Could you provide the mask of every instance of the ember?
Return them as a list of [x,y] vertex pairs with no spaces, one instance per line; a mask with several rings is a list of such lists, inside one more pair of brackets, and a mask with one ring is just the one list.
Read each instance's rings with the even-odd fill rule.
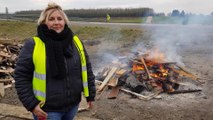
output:
[[[178,90],[179,86],[182,84],[180,80],[180,76],[185,76],[190,78],[200,83],[199,78],[186,70],[186,69],[180,66],[175,62],[166,62],[163,54],[159,54],[159,56],[155,55],[145,54],[136,53],[132,58],[124,58],[127,60],[122,60],[124,59],[123,57],[121,61],[114,62],[113,67],[109,68],[105,68],[101,73],[99,73],[97,77],[100,81],[96,81],[98,82],[103,81],[98,89],[98,92],[101,93],[105,90],[106,86],[108,86],[112,88],[113,93],[117,95],[120,88],[120,90],[121,90],[132,94],[141,97],[142,95],[141,95],[137,93],[141,93],[144,89],[148,91],[155,91],[155,93],[149,96],[144,96],[142,98],[146,100],[148,100],[162,92],[165,92],[171,94],[197,92],[202,90]],[[111,93],[109,98],[115,98],[116,96],[112,97],[112,93]],[[123,88],[126,87],[130,89],[131,91]],[[122,61],[124,61],[127,63],[122,63]]]

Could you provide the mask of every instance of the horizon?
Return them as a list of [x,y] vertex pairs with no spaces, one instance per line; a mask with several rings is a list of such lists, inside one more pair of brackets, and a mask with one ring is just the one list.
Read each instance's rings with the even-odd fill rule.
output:
[[[183,10],[187,13],[191,13],[199,15],[200,14],[206,15],[210,15],[213,11],[213,0],[195,0],[197,1],[191,0],[186,1],[184,0],[172,0],[174,1],[168,0],[163,0],[159,1],[153,0],[124,0],[120,1],[108,0],[101,0],[103,1],[97,0],[20,0],[17,2],[12,1],[14,0],[1,0],[0,3],[0,13],[5,13],[6,11],[5,9],[7,6],[9,13],[14,13],[18,11],[39,10],[41,10],[45,8],[49,2],[55,2],[61,6],[64,10],[73,9],[99,9],[104,8],[102,9],[109,8],[113,8],[111,9],[118,8],[149,8],[153,9],[155,13],[165,13],[166,15],[174,10],[179,10],[180,12]],[[205,7],[200,7],[203,6]]]

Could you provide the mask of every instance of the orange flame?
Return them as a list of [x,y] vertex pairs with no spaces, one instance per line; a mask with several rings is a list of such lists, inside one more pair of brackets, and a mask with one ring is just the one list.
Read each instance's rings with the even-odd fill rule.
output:
[[145,69],[144,66],[135,64],[133,62],[132,72],[134,72],[138,70],[144,70]]

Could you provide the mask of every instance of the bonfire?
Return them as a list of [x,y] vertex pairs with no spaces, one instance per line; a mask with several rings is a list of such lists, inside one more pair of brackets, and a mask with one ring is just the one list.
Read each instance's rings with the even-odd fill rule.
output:
[[[100,85],[97,90],[99,94],[98,99],[106,89],[109,88],[111,89],[111,93],[109,94],[108,98],[116,98],[120,90],[131,94],[139,97],[144,100],[150,100],[158,95],[163,92],[165,93],[172,94],[185,93],[198,92],[202,89],[190,89],[178,90],[179,86],[185,84],[181,82],[181,77],[184,76],[189,78],[199,83],[202,83],[199,77],[193,74],[188,70],[184,67],[179,65],[175,62],[168,62],[165,55],[157,50],[151,53],[148,52],[146,53],[135,52],[131,57],[127,56],[119,58],[117,61],[113,61],[112,64],[106,67],[100,72],[98,73],[97,77],[97,81]],[[153,94],[146,96],[139,94],[145,90],[154,92]]]

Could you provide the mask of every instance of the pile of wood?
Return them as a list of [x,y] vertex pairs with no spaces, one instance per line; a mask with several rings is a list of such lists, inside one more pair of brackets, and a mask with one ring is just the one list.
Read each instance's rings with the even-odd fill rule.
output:
[[14,82],[13,77],[14,70],[16,61],[22,46],[21,44],[11,44],[8,43],[4,44],[0,44],[0,96],[4,96],[5,95],[4,90],[6,88],[11,87],[12,83]]
[[[99,99],[103,92],[110,88],[111,91],[107,98],[116,98],[120,90],[138,97],[144,100],[149,100],[163,92],[170,93],[168,94],[188,93],[201,91],[200,89],[196,89],[178,90],[179,86],[185,84],[180,81],[181,76],[184,76],[189,78],[199,83],[201,83],[200,78],[190,72],[183,67],[179,65],[175,62],[166,62],[161,60],[157,60],[153,58],[152,58],[147,54],[134,54],[134,56],[130,58],[126,57],[123,58],[118,60],[108,67],[104,68],[101,72],[98,73],[97,78],[99,80],[95,81],[101,85],[97,88],[99,95],[97,98]],[[140,93],[145,90],[150,91],[154,91],[153,94],[147,96],[140,94]]]

